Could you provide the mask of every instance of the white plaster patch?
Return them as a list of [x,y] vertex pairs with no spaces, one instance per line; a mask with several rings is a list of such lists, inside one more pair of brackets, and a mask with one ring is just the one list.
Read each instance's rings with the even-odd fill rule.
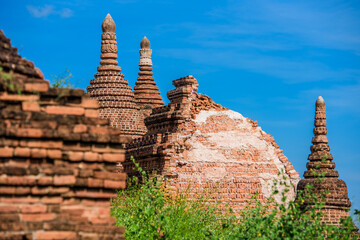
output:
[[246,118],[244,117],[239,113],[231,110],[221,111],[213,111],[201,110],[197,115],[195,120],[195,123],[205,123],[207,119],[208,118],[212,116],[227,116],[232,119],[238,119],[243,120],[244,123],[247,123]]
[[[262,138],[265,133],[260,127],[254,128],[251,123],[239,113],[230,110],[222,111],[210,111],[202,110],[197,115],[194,121],[199,128],[193,134],[188,141],[191,147],[184,160],[188,163],[192,163],[194,169],[196,169],[197,175],[191,175],[179,172],[179,178],[195,178],[199,179],[204,178],[221,182],[224,179],[230,179],[238,177],[236,171],[243,171],[244,167],[249,163],[260,166],[264,164],[272,165],[272,172],[259,170],[260,168],[249,169],[250,172],[254,171],[254,176],[248,175],[246,177],[256,178],[260,181],[262,194],[266,197],[270,197],[273,191],[272,187],[274,180],[281,181],[283,177],[276,174],[273,169],[282,170],[287,178],[290,178],[285,172],[284,165],[280,160],[277,154],[276,149],[273,145]],[[225,130],[221,131],[209,132],[204,133],[199,130],[200,126],[206,125],[209,118],[216,116],[225,116],[236,121],[231,124],[237,125]],[[243,150],[250,156],[239,160],[239,156],[232,156],[234,151]],[[260,158],[255,161],[252,155],[255,148],[260,154]],[[287,194],[288,199],[292,199],[296,196],[293,188]],[[227,172],[226,167],[233,166],[234,169],[240,169],[231,172]],[[277,196],[274,196],[277,202],[281,202],[281,193]],[[210,123],[214,126],[214,122]]]
[[213,133],[209,133],[208,135],[208,139],[209,141],[217,144],[217,146],[225,148],[235,148],[239,147],[248,148],[249,145],[254,147],[260,150],[266,150],[268,146],[268,143],[264,141],[259,139],[255,134],[251,134],[245,133],[238,131],[221,131],[223,132]]

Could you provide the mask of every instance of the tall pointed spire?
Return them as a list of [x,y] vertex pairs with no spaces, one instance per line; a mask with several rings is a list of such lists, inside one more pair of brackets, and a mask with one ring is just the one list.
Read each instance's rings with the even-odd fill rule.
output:
[[153,108],[164,106],[164,103],[161,96],[155,81],[152,73],[152,62],[151,57],[152,51],[150,48],[150,42],[145,36],[140,43],[141,50],[139,50],[140,54],[139,69],[139,77],[137,78],[136,85],[134,88],[134,94],[138,104],[142,110],[145,116],[150,115],[152,107]]
[[112,126],[119,129],[123,136],[138,137],[144,135],[146,131],[142,115],[139,110],[139,106],[137,106],[132,89],[128,84],[128,81],[124,79],[124,74],[120,72],[122,67],[116,65],[118,64],[117,57],[117,46],[115,30],[116,25],[109,13],[102,23],[101,48],[101,58],[100,65],[102,66],[97,67],[98,72],[94,76],[96,78],[90,81],[90,86],[87,87],[87,91],[91,98],[97,99],[100,107],[99,112],[99,117],[109,119]]
[[[346,183],[342,180],[338,179],[339,175],[335,169],[335,164],[333,161],[333,157],[330,153],[330,148],[328,144],[326,121],[326,108],[324,99],[320,96],[319,96],[316,102],[315,120],[314,123],[314,136],[312,140],[313,145],[310,147],[311,152],[308,158],[307,169],[304,174],[304,179],[298,182],[297,191],[306,191],[306,185],[310,184],[314,186],[312,190],[315,194],[324,194],[325,198],[325,204],[322,210],[324,214],[323,222],[328,224],[339,225],[341,218],[349,216],[348,210],[351,205],[348,195]],[[305,199],[304,206],[311,206],[314,204],[311,199]],[[319,179],[320,174],[323,174],[324,178],[323,180]]]

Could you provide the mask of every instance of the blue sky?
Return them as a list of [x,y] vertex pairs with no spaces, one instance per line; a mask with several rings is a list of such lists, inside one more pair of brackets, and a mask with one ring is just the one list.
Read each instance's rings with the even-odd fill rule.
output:
[[199,82],[199,92],[209,95],[213,100],[254,120],[268,133],[272,135],[301,176],[304,172],[311,143],[314,113],[314,103],[319,95],[323,96],[327,104],[328,127],[330,146],[341,178],[346,181],[354,207],[360,208],[360,54],[360,1],[264,1],[260,0],[238,1],[214,1],[123,0],[103,1],[63,0],[55,1],[23,0],[15,1],[1,0],[0,27],[18,48],[21,55],[34,62],[43,72],[47,80],[69,68],[73,75],[72,83],[77,87],[85,89],[95,73],[100,59],[101,24],[107,13],[111,14],[117,25],[119,63],[126,78],[133,87],[138,73],[139,44],[143,36],[149,37],[153,51],[154,76],[165,100],[167,91],[173,89],[171,81],[191,73]]

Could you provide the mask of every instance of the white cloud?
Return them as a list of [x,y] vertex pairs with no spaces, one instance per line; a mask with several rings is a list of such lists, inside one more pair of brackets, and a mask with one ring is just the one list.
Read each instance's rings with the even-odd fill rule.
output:
[[63,18],[68,18],[72,16],[73,16],[73,12],[71,9],[67,8],[63,8],[59,10],[56,9],[54,5],[35,6],[29,5],[25,7],[27,8],[27,9],[31,15],[37,18],[45,18],[51,15],[57,15]]

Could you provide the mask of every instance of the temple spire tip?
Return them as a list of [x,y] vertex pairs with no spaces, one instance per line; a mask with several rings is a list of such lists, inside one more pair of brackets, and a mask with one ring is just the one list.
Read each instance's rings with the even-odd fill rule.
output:
[[114,21],[109,13],[108,13],[104,20],[102,24],[102,31],[105,32],[111,32],[115,33],[115,30],[116,26]]
[[145,35],[140,44],[141,49],[150,49],[150,42],[147,38]]
[[322,96],[319,96],[317,99],[316,104],[325,104],[325,102]]

